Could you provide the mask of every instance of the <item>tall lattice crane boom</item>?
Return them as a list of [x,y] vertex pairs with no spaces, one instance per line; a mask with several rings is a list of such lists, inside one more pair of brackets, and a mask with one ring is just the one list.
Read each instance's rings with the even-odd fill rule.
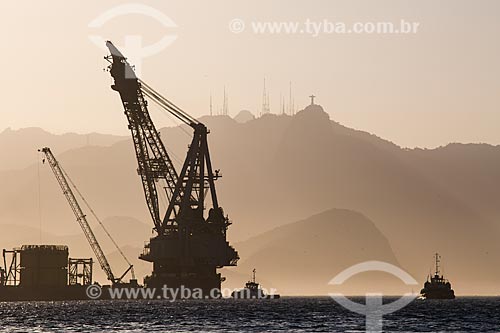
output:
[[[216,270],[225,266],[235,266],[239,258],[238,253],[227,243],[226,234],[230,221],[219,204],[214,181],[220,177],[219,170],[213,170],[208,145],[207,135],[209,131],[205,125],[174,104],[136,76],[134,70],[125,57],[109,40],[106,44],[111,54],[105,58],[110,62],[109,71],[114,80],[112,88],[120,94],[134,144],[138,166],[146,199],[153,221],[157,235],[151,239],[140,259],[153,263],[153,274],[145,278],[145,284],[149,286],[158,286],[167,285],[176,287],[185,286],[195,288],[201,288],[207,292],[212,289],[220,289],[222,278]],[[177,172],[151,119],[148,109],[148,101],[153,102],[185,124],[193,128],[193,137],[181,170]],[[168,206],[161,213],[158,203],[158,191],[164,180],[167,184],[165,188],[168,199]],[[211,200],[206,200],[208,193]]]
[[70,183],[74,186],[69,177],[52,153],[50,148],[46,147],[38,151],[40,151],[45,154],[46,159],[52,170],[76,218],[84,233],[86,238],[90,245],[101,267],[105,273],[109,281],[113,283],[119,283],[125,274],[134,268],[131,264],[128,269],[120,278],[116,278],[113,273],[110,265],[92,230],[87,220],[86,216],[83,212],[71,188]]
[[[156,230],[160,233],[164,231],[158,198],[158,191],[165,190],[169,200],[172,197],[178,180],[178,175],[173,163],[148,112],[147,102],[144,95],[152,96],[153,100],[162,98],[144,83],[144,91],[141,87],[141,83],[123,56],[109,41],[107,45],[111,52],[111,56],[106,59],[115,64],[110,70],[115,79],[114,90],[119,91],[132,136],[138,164],[138,173],[141,177],[146,201]],[[175,114],[176,117],[185,122],[189,123],[190,117],[181,111]],[[156,182],[161,179],[167,183],[163,190]],[[178,213],[177,209],[174,214]]]

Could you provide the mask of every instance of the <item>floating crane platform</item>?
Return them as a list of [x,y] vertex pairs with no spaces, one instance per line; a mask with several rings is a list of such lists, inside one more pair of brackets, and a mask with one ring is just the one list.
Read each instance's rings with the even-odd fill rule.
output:
[[[231,222],[219,204],[215,184],[220,175],[219,170],[213,170],[208,145],[207,136],[209,132],[205,125],[178,107],[136,76],[134,69],[123,55],[109,40],[106,44],[111,54],[105,58],[110,62],[108,69],[114,81],[111,88],[119,93],[128,123],[138,164],[137,171],[141,180],[146,201],[152,220],[156,234],[146,246],[140,259],[153,263],[153,273],[144,280],[146,287],[159,287],[201,289],[206,295],[214,295],[214,290],[220,290],[223,277],[217,272],[218,268],[236,265],[239,258],[238,253],[226,240],[227,230]],[[186,158],[180,170],[176,169],[149,114],[148,102],[153,102],[172,115],[182,123],[192,128],[193,134]],[[168,207],[160,207],[158,196],[160,191],[164,191],[168,200]]]
[[59,245],[23,245],[22,247],[10,250],[3,250],[3,267],[0,267],[0,301],[44,301],[67,300],[80,300],[89,299],[86,295],[86,288],[92,283],[93,265],[93,260],[89,258],[81,259],[69,258],[69,250],[67,246]]

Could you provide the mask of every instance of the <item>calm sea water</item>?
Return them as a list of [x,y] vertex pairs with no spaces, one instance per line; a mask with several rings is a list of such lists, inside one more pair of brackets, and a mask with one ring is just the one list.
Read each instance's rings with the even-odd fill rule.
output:
[[[0,303],[0,332],[176,332],[365,332],[364,317],[347,311],[329,298],[300,298],[296,297],[277,300],[241,300],[179,301],[171,303],[167,301],[99,301],[73,302],[32,302]],[[500,332],[500,298],[489,297],[487,298],[460,298],[450,301],[428,301],[416,300],[405,308],[391,315],[386,316],[384,322],[384,331],[389,332]]]

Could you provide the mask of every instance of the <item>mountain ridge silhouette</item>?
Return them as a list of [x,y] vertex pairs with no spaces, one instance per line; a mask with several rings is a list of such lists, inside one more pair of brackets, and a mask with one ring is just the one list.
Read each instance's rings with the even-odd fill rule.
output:
[[[500,230],[497,222],[500,218],[499,191],[495,186],[500,180],[500,147],[482,144],[453,144],[433,149],[407,149],[369,133],[348,128],[332,120],[321,110],[312,111],[306,109],[293,116],[271,114],[241,124],[226,116],[202,117],[210,131],[209,143],[213,165],[223,176],[216,184],[221,205],[234,223],[227,232],[232,242],[244,240],[286,224],[335,208],[359,212],[371,220],[388,240],[399,263],[416,276],[427,274],[434,252],[439,251],[443,256],[449,277],[454,283],[457,293],[492,294],[500,275],[496,263],[500,257],[500,248],[496,240]],[[101,218],[119,215],[131,217],[151,225],[139,178],[136,172],[137,164],[130,139],[124,139],[107,146],[85,146],[61,152],[53,150],[67,171]],[[32,165],[24,169],[0,172],[0,222],[32,226],[38,226],[37,171],[39,166],[42,186],[42,217],[44,229],[61,233],[79,232],[73,216],[48,167]],[[182,163],[190,140],[190,128],[177,126],[160,129],[162,139],[177,166]]]

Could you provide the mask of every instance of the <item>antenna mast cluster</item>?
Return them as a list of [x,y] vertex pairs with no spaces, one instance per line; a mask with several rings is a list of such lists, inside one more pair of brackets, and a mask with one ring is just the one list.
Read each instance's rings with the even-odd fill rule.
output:
[[223,103],[222,115],[228,116],[228,95],[226,93],[226,89],[224,85]]
[[269,94],[266,89],[266,82],[264,77],[263,97],[262,102],[262,107],[261,116],[265,114],[269,114],[270,112]]

